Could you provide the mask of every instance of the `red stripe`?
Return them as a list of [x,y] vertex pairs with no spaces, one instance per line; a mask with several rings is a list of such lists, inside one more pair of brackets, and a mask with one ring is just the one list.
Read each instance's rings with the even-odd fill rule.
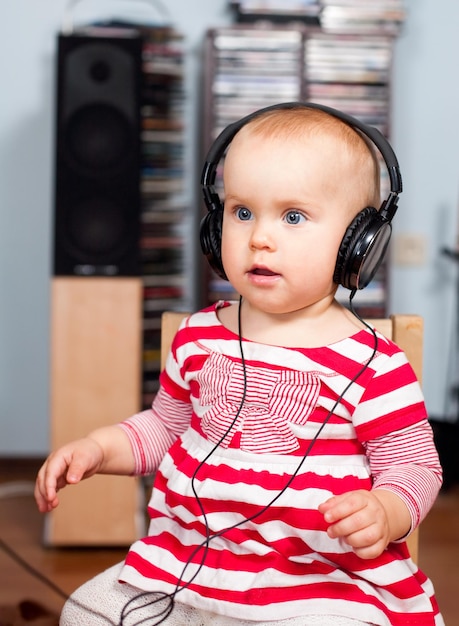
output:
[[395,369],[391,369],[390,371],[374,377],[371,384],[363,397],[363,401],[374,399],[397,390],[404,386],[411,384],[417,380],[411,366],[408,362],[405,362]]
[[[241,485],[245,486],[258,485],[268,493],[274,495],[285,487],[291,475],[286,473],[284,465],[279,465],[279,474],[269,471],[263,466],[246,469],[233,467],[220,461],[216,466],[211,464],[212,456],[207,463],[199,469],[197,475],[198,483],[208,479],[227,485]],[[295,491],[303,491],[311,487],[325,489],[334,493],[342,493],[352,487],[359,488],[364,484],[369,488],[369,479],[358,479],[352,472],[354,467],[349,466],[349,475],[336,478],[328,474],[318,475],[316,465],[313,470],[307,471],[307,460],[300,472],[293,480],[289,488]],[[177,470],[191,480],[199,464],[197,459],[188,454],[181,444],[181,440],[178,440],[171,449],[169,453]],[[161,479],[158,471],[157,480]],[[295,462],[290,466],[295,468]],[[298,458],[298,465],[302,461]],[[334,457],[334,463],[338,462]],[[164,477],[164,481],[169,479]]]
[[[391,611],[376,597],[351,584],[330,581],[300,584],[295,586],[279,588],[275,586],[260,588],[252,588],[241,591],[226,589],[210,588],[198,584],[199,577],[187,587],[202,597],[208,597],[227,603],[232,603],[242,605],[265,607],[278,603],[282,604],[294,601],[304,601],[306,610],[308,599],[317,599],[347,601],[358,603],[362,605],[376,606],[388,617],[392,626],[434,626],[435,622],[432,614],[418,613],[407,613],[405,609],[402,613]],[[147,577],[154,579],[161,579],[175,587],[177,580],[167,571],[163,570],[134,553],[130,553],[126,562]]]
[[[327,576],[332,575],[336,568],[332,564],[316,561],[312,563],[300,563],[292,561],[276,550],[272,550],[262,555],[245,552],[239,555],[226,549],[212,548],[212,539],[206,551],[203,545],[200,551],[196,551],[196,546],[184,546],[175,536],[168,533],[162,533],[159,537],[162,546],[172,554],[184,565],[189,562],[200,565],[204,560],[206,569],[225,570],[232,572],[258,573],[262,570],[272,569],[285,574],[294,576],[317,575]],[[156,544],[157,537],[147,538],[141,541],[146,545]],[[195,552],[192,558],[189,557]]]
[[426,410],[423,402],[419,402],[410,406],[404,407],[402,409],[386,413],[382,416],[367,423],[361,424],[356,426],[356,431],[358,436],[361,441],[367,441],[372,439],[376,439],[389,433],[415,424],[426,419]]

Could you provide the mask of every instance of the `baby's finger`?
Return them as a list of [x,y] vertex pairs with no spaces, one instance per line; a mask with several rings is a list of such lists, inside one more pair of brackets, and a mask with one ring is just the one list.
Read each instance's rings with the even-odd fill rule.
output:
[[81,480],[94,472],[94,463],[91,456],[78,450],[75,450],[69,462],[68,468],[65,477],[68,484],[78,484]]
[[46,469],[42,468],[38,474],[34,491],[34,494],[37,505],[40,512],[47,512],[56,506],[57,506],[57,492],[55,482],[48,477]]
[[331,498],[319,506],[319,511],[323,513],[325,521],[331,524],[348,517],[365,508],[366,504],[366,500],[361,496],[359,492],[350,492],[345,494]]

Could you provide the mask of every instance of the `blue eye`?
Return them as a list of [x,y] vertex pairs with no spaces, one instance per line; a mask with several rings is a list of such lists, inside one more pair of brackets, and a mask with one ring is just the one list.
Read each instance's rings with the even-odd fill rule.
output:
[[289,224],[295,225],[299,223],[305,219],[305,218],[302,214],[297,211],[289,211],[286,215],[285,217],[285,221]]
[[237,217],[242,221],[246,221],[251,219],[252,215],[251,211],[245,207],[242,207],[237,210]]

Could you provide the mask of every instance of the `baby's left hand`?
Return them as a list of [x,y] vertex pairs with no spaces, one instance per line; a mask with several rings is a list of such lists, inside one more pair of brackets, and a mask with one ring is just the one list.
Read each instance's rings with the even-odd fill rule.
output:
[[363,490],[359,490],[332,497],[319,505],[319,510],[324,516],[325,521],[330,524],[327,530],[328,535],[332,538],[342,538],[352,547],[357,555],[364,559],[375,558],[381,554],[392,539],[389,519],[387,510],[378,495],[374,492]]

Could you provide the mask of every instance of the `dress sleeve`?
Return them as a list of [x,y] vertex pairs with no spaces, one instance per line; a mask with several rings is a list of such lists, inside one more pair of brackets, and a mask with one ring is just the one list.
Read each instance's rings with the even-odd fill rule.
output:
[[429,423],[426,419],[422,421],[365,443],[366,452],[373,478],[373,489],[387,489],[397,494],[405,503],[410,513],[412,522],[410,532],[416,528],[429,511],[439,491],[442,481],[442,470],[433,438],[433,433]]
[[[353,413],[352,420],[358,437],[361,442],[366,442],[389,434],[394,431],[399,431],[425,420],[427,416],[423,393],[412,367],[408,361],[406,355],[396,345],[391,343],[386,347],[389,353],[380,353],[374,360],[374,370],[370,366],[366,373],[371,378],[364,382],[364,390]],[[381,340],[381,350],[385,346]]]
[[180,435],[186,430],[190,423],[192,412],[189,390],[182,376],[182,368],[177,357],[177,347],[180,343],[180,332],[185,323],[183,323],[172,343],[171,350],[168,356],[165,369],[160,374],[160,387],[150,409],[138,413],[121,423],[120,427],[126,432],[131,444],[135,460],[134,475],[147,475],[155,472],[167,451]]
[[134,475],[147,475],[155,472],[167,451],[174,442],[188,427],[191,417],[191,405],[168,394],[164,389],[160,388],[150,409],[141,412],[127,419],[119,425],[126,433],[130,441],[135,459]]

